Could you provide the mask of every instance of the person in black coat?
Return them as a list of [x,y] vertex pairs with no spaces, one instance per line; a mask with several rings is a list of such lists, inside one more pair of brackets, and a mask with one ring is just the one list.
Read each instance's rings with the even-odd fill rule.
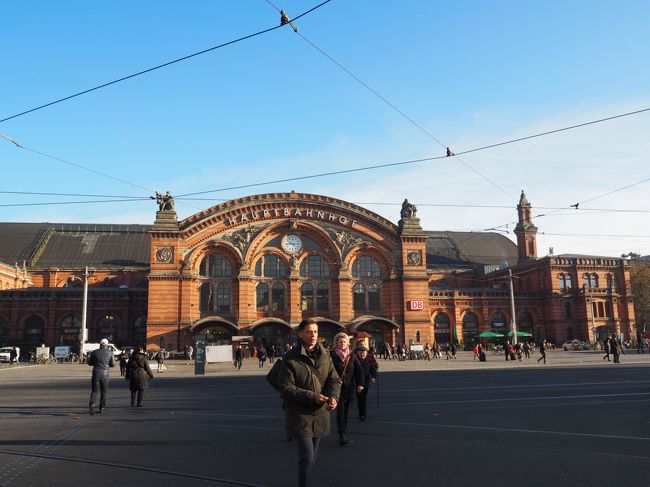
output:
[[356,392],[359,417],[361,421],[366,421],[366,409],[367,397],[370,386],[372,383],[376,382],[378,371],[378,366],[374,357],[364,345],[360,344],[355,350],[356,355],[362,371],[363,380],[362,384],[364,389]]
[[342,381],[340,395],[337,410],[337,426],[339,438],[339,442],[341,446],[345,445],[350,442],[346,437],[348,413],[350,405],[353,400],[355,392],[360,392],[363,388],[363,374],[359,361],[349,347],[349,338],[346,333],[342,332],[335,335],[334,340],[335,347],[331,352],[332,361],[335,369]]
[[136,348],[129,359],[126,369],[126,378],[129,382],[129,388],[131,392],[131,407],[136,407],[136,395],[137,397],[137,407],[142,407],[142,402],[144,390],[148,389],[148,381],[153,378],[153,375],[143,350],[142,348]]

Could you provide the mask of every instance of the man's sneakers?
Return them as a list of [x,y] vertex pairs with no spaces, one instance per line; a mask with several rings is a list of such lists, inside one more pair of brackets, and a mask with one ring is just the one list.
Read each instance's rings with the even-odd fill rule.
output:
[[91,403],[89,405],[89,413],[90,415],[94,415],[95,413],[95,404]]

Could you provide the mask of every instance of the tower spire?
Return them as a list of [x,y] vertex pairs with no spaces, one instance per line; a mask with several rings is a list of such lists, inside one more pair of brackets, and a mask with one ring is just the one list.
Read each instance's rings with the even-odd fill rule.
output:
[[537,259],[537,244],[536,240],[537,228],[531,221],[531,215],[532,207],[525,195],[524,190],[522,190],[519,202],[517,206],[518,216],[518,222],[514,231],[517,237],[518,255],[518,263],[522,263],[528,261]]

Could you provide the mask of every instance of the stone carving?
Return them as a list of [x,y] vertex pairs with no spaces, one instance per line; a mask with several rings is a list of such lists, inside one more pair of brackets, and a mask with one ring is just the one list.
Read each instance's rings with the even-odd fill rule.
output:
[[402,219],[413,218],[417,217],[416,216],[417,210],[416,206],[408,202],[408,199],[405,199],[402,205],[400,215]]
[[416,250],[418,251],[408,251],[407,254],[407,263],[408,265],[417,266],[422,264],[422,254],[421,250]]
[[259,228],[254,228],[249,226],[245,228],[223,236],[223,239],[228,241],[232,243],[241,253],[243,255],[256,235],[258,234],[261,229]]
[[156,250],[156,263],[171,263],[173,259],[173,247],[161,247]]

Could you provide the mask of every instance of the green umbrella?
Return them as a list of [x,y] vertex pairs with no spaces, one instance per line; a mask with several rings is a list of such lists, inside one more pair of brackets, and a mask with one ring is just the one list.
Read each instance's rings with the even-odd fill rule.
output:
[[[532,334],[527,332],[521,331],[516,331],[517,337],[532,337]],[[512,332],[508,332],[507,336],[510,337],[512,337]]]
[[492,338],[503,337],[504,335],[502,334],[490,331],[484,331],[479,334],[479,337],[484,338]]

